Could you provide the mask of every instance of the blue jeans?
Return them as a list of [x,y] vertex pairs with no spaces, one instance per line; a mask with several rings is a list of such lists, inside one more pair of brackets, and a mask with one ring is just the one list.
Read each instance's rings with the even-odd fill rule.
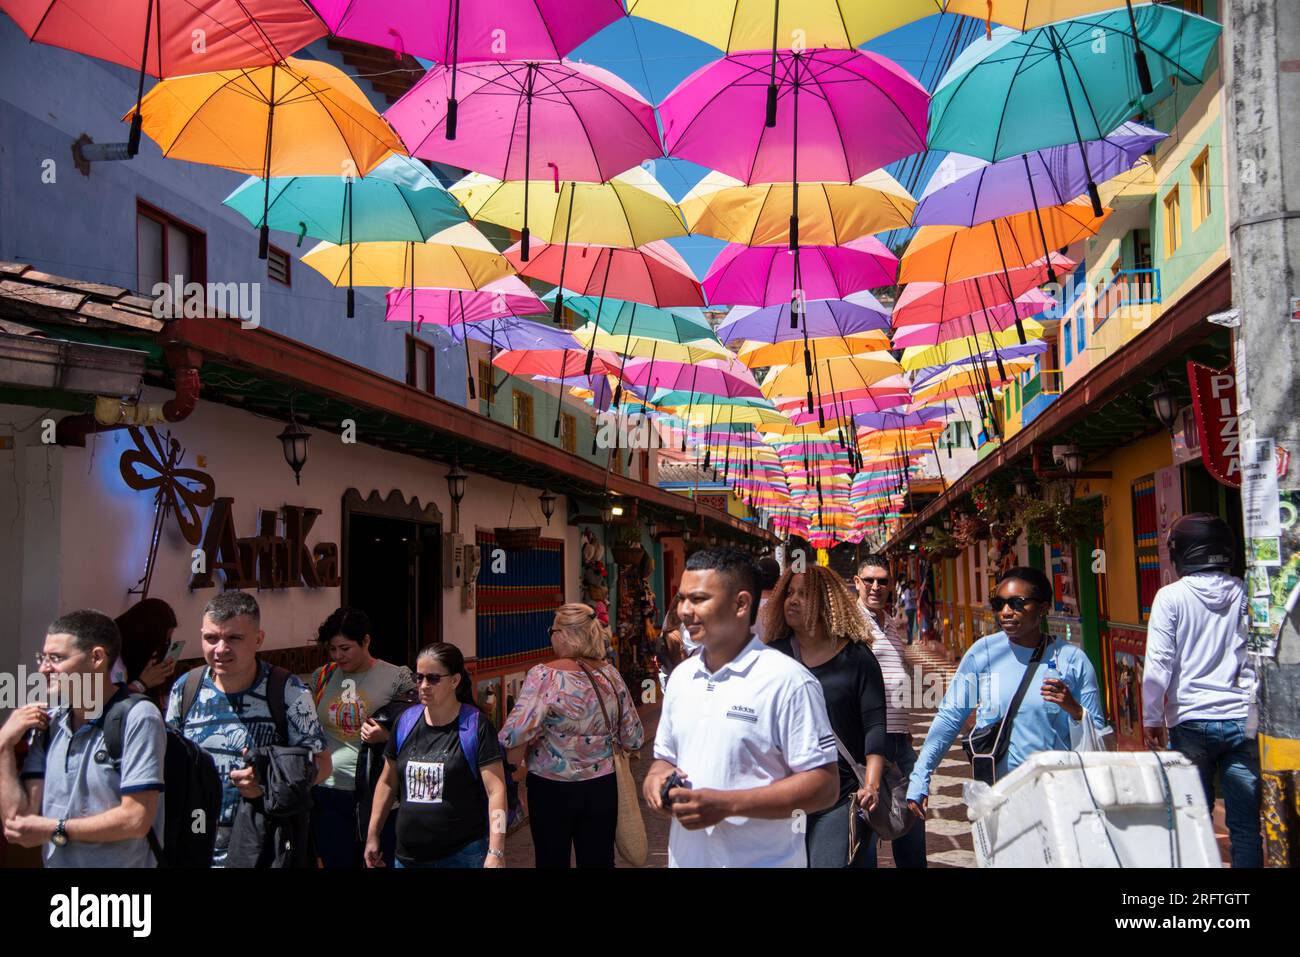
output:
[[1169,730],[1169,747],[1184,754],[1198,768],[1205,790],[1207,803],[1212,813],[1215,800],[1215,773],[1224,799],[1226,821],[1231,841],[1231,864],[1233,868],[1258,868],[1264,865],[1260,829],[1260,759],[1256,737],[1245,737],[1245,720],[1214,720],[1210,721],[1185,721]]
[[395,868],[483,868],[489,845],[487,838],[481,838],[466,845],[449,855],[432,861],[428,861],[404,863],[398,858],[395,862]]
[[[908,831],[900,838],[891,842],[895,864],[900,868],[927,868],[924,820],[916,820]],[[916,754],[912,745],[910,735],[903,733],[891,733],[886,736],[886,759],[897,764],[905,776],[909,776],[916,762]],[[867,838],[864,867],[876,868],[878,836],[873,830]]]
[[[358,836],[357,805],[357,792],[318,785],[312,788],[311,823],[316,852],[324,868],[363,868],[364,836]],[[396,823],[397,813],[394,809],[389,815],[381,835],[381,851],[386,864],[393,867],[396,838]]]
[[906,609],[907,627],[906,643],[910,645],[913,641],[913,634],[916,622],[917,613],[916,609]]

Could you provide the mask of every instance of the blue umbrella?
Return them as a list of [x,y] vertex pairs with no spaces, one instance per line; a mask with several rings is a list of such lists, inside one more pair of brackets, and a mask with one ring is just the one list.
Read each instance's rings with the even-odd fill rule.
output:
[[[421,162],[395,153],[364,177],[332,176],[272,177],[267,194],[265,180],[252,176],[223,201],[257,227],[262,227],[265,207],[265,224],[271,228],[298,234],[300,245],[304,234],[340,245],[374,241],[423,242],[435,234],[468,218],[464,209]],[[354,292],[349,282],[347,317],[354,316]],[[352,265],[349,251],[349,279]]]
[[[1134,67],[1137,37],[1157,84],[1173,77],[1184,83],[1199,83],[1222,28],[1214,21],[1165,6],[1151,5],[1129,10],[1123,7],[1099,14],[1056,22],[1024,33],[1005,28],[995,29],[987,40],[977,39],[956,59],[930,101],[928,147],[996,161],[1058,145],[1098,140],[1143,108],[1144,94]],[[1101,215],[1101,204],[1086,152],[1082,153],[1087,187],[1096,214]]]

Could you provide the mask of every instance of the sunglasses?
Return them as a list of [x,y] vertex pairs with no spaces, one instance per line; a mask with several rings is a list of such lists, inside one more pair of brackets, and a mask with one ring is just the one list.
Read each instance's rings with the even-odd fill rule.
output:
[[874,585],[882,587],[888,587],[890,583],[890,579],[888,576],[880,577],[856,576],[859,581],[866,585],[870,586]]
[[1023,612],[1029,602],[1033,600],[1019,596],[1015,596],[1008,598],[1004,598],[1000,596],[995,596],[990,601],[990,606],[995,613],[1001,611],[1004,607],[1009,606],[1014,612]]
[[445,678],[452,677],[448,674],[430,673],[425,673],[415,672],[412,676],[414,681],[417,685],[421,685],[427,682],[431,685],[436,685]]

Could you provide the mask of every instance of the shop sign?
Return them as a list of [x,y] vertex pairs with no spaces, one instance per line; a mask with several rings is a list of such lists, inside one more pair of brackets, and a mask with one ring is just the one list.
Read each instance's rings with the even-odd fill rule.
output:
[[340,583],[338,546],[334,543],[307,544],[307,538],[322,510],[314,508],[285,505],[278,511],[262,510],[259,515],[257,536],[237,537],[233,514],[233,497],[217,497],[210,509],[200,551],[195,558],[196,568],[189,582],[190,589],[215,587],[214,573],[221,571],[226,589],[249,588],[338,587]]
[[1217,370],[1190,360],[1187,365],[1188,377],[1191,388],[1196,422],[1201,442],[1201,457],[1206,468],[1215,479],[1226,486],[1237,488],[1241,485],[1240,438],[1235,371],[1231,368]]

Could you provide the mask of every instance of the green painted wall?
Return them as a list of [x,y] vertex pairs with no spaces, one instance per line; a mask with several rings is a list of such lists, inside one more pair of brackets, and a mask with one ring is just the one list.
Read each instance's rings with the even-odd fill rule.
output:
[[[1177,290],[1213,255],[1221,251],[1225,242],[1225,220],[1227,199],[1223,162],[1222,135],[1222,118],[1220,114],[1195,140],[1190,141],[1183,159],[1160,187],[1151,208],[1151,231],[1154,265],[1160,270],[1163,301],[1168,304]],[[1191,166],[1209,146],[1210,214],[1201,222],[1193,227],[1194,202]],[[1165,199],[1176,186],[1179,192],[1181,231],[1181,244],[1171,257],[1167,248],[1165,228]]]

